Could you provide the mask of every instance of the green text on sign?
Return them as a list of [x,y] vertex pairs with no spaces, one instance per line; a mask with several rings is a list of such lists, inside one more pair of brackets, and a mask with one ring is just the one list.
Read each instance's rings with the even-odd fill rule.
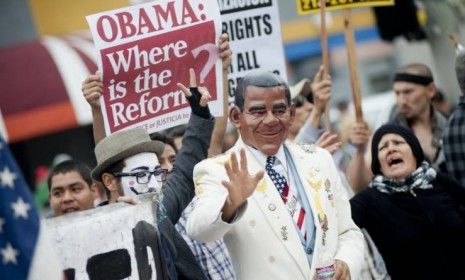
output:
[[[383,6],[394,5],[394,0],[324,0],[326,3],[326,10],[331,10],[347,8],[351,8],[373,6]],[[297,0],[297,10],[300,15],[304,15],[319,12],[320,8],[320,0]]]

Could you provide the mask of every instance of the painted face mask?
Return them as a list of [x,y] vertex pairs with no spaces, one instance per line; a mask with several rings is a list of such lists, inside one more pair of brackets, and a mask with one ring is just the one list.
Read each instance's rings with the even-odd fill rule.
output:
[[125,159],[125,166],[121,173],[121,182],[125,196],[133,196],[150,192],[160,192],[163,182],[166,178],[166,170],[161,169],[158,159],[155,153],[150,153],[146,152],[137,154]]

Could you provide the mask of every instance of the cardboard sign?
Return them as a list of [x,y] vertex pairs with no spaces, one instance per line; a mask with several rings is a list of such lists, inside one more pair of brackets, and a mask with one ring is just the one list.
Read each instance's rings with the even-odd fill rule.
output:
[[[324,0],[326,5],[326,11],[335,10],[337,9],[348,8],[364,7],[371,6],[387,6],[395,4],[394,0]],[[320,0],[297,0],[297,6],[298,14],[305,15],[314,13],[318,13],[320,10]]]
[[222,116],[222,94],[221,61],[218,57],[218,42],[220,31],[219,9],[216,0],[161,0],[100,13],[88,16],[87,20],[99,55],[99,67],[103,74],[104,93],[100,103],[104,117],[105,129],[107,134],[124,129],[136,127],[143,127],[150,133],[188,122],[190,115],[190,108],[184,96],[177,86],[178,81],[189,87],[189,68],[195,68],[198,83],[207,87],[212,98],[209,104],[212,115]]
[[152,208],[157,206],[152,201],[153,194],[140,195],[141,204],[131,205],[123,203],[117,203],[93,209],[44,220],[46,226],[61,262],[68,280],[83,279],[166,279],[160,256],[159,242],[157,235],[155,212]]
[[222,31],[229,35],[231,50],[233,51],[232,62],[229,71],[228,77],[230,102],[232,102],[238,79],[252,71],[262,70],[275,72],[287,81],[284,52],[282,41],[279,15],[278,4],[278,0],[261,0],[253,1],[231,0],[218,1],[220,9],[222,22]]

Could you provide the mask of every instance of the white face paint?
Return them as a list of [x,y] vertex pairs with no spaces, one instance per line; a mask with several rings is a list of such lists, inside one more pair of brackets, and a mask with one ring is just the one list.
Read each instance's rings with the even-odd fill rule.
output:
[[[152,172],[157,168],[161,168],[157,157],[155,153],[143,152],[145,153],[140,153],[127,158],[124,160],[125,166],[122,171],[122,173],[129,173],[133,174],[139,172],[147,171]],[[154,191],[158,192],[161,191],[162,184],[158,182],[153,174],[149,174],[148,183],[138,183],[136,176],[121,176],[121,182],[123,190],[125,196],[136,196],[136,195]]]

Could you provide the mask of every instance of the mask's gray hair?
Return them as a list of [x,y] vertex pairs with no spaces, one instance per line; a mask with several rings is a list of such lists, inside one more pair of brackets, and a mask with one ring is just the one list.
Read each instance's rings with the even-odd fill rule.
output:
[[278,75],[271,72],[263,71],[258,71],[256,72],[252,72],[248,74],[239,80],[238,83],[235,94],[235,98],[234,102],[236,106],[240,108],[241,112],[243,110],[246,90],[248,86],[252,86],[266,88],[279,87],[283,87],[285,95],[289,105],[290,103],[290,90],[288,85],[283,78]]

